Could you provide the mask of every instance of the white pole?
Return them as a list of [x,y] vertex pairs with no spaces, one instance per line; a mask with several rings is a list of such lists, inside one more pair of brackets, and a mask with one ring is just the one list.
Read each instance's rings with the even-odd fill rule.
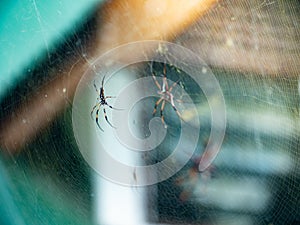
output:
[[[132,171],[132,182],[133,186],[124,186],[108,180],[96,173],[93,174],[94,183],[93,181],[95,197],[94,198],[94,206],[95,219],[97,224],[114,225],[122,225],[126,224],[135,225],[135,224],[139,225],[146,224],[147,210],[146,187],[135,187],[135,175]],[[104,132],[101,132],[101,140],[105,146],[109,146],[109,149],[105,149],[117,160],[134,165],[139,164],[140,158],[136,153],[129,150],[120,143],[115,136],[113,129],[106,122],[102,113],[98,116],[103,126]],[[114,75],[107,83],[108,84],[105,90],[109,96],[111,91],[111,93],[117,93],[125,85],[135,78],[131,73],[129,77],[127,73],[119,75]],[[117,126],[112,119],[111,109],[106,106],[107,115],[113,125]],[[102,159],[102,152],[96,150],[95,157],[100,160]],[[93,141],[94,145],[93,149],[97,149],[97,140]],[[132,132],[138,132],[137,127],[132,127]],[[110,168],[111,165],[107,164],[109,170],[114,170],[114,168]],[[137,117],[140,115],[130,115],[133,117]],[[128,122],[125,117],[123,122]],[[109,102],[113,102],[113,98],[112,100],[106,100]],[[115,108],[119,107],[112,104]],[[106,164],[104,161],[99,163]],[[114,85],[108,85],[112,83]]]

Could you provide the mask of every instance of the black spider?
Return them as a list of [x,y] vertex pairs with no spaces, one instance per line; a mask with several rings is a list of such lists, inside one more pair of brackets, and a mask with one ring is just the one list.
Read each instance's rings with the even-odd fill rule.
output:
[[107,106],[112,109],[116,109],[115,108],[108,104],[106,100],[106,99],[111,98],[115,98],[112,96],[105,96],[104,91],[104,83],[105,75],[102,80],[101,86],[99,91],[96,85],[95,80],[94,81],[94,87],[97,93],[98,93],[97,102],[97,103],[93,108],[91,112],[91,116],[94,121],[93,114],[96,108],[96,123],[101,131],[104,131],[99,124],[98,119],[99,111],[102,105],[103,107],[103,111],[105,119],[110,126],[114,128],[115,128],[110,122],[108,119],[105,108],[105,106]]

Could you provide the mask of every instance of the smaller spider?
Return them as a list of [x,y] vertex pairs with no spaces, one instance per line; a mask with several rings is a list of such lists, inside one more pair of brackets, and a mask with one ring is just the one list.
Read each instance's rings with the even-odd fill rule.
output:
[[91,116],[94,121],[93,114],[96,109],[96,123],[100,130],[103,131],[104,131],[101,127],[98,121],[99,109],[100,111],[101,106],[103,106],[103,111],[105,119],[110,126],[114,128],[115,128],[110,122],[108,119],[106,112],[105,106],[107,106],[112,109],[116,109],[115,108],[108,104],[106,100],[106,99],[111,98],[115,98],[112,96],[105,96],[104,91],[104,83],[105,75],[102,80],[101,86],[99,91],[96,85],[95,80],[94,81],[94,87],[97,93],[98,93],[97,102],[97,103],[93,108],[91,112]]
[[160,85],[156,78],[155,74],[152,69],[152,64],[151,67],[151,71],[153,79],[155,83],[158,88],[159,89],[157,93],[160,95],[160,99],[157,101],[156,101],[153,112],[153,116],[155,115],[157,111],[157,108],[161,102],[160,113],[161,120],[164,126],[167,127],[166,123],[165,122],[163,113],[164,111],[166,101],[170,103],[172,107],[180,119],[183,121],[181,114],[178,111],[175,105],[174,100],[174,96],[172,93],[173,88],[177,85],[178,81],[174,83],[171,87],[169,87],[166,75],[166,63],[164,64],[163,73],[163,81],[162,85]]

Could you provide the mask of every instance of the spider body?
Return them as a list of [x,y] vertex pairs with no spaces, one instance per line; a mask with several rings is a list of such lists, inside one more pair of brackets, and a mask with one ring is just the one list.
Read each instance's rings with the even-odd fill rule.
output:
[[181,115],[178,111],[175,105],[174,100],[174,96],[172,93],[173,88],[177,85],[178,81],[174,83],[171,87],[169,87],[166,75],[166,64],[164,64],[163,73],[163,82],[161,86],[159,82],[158,82],[154,73],[152,70],[152,66],[151,69],[152,76],[156,86],[157,86],[159,90],[157,92],[160,96],[159,100],[157,101],[156,101],[153,112],[153,116],[156,114],[158,106],[161,104],[160,110],[160,114],[161,120],[164,126],[167,127],[167,126],[164,119],[164,114],[163,114],[166,102],[166,101],[170,103],[173,109],[181,120],[182,120],[182,116]]
[[114,126],[109,121],[107,116],[105,107],[107,106],[112,109],[114,109],[112,106],[107,103],[107,99],[109,98],[113,98],[113,96],[105,96],[104,89],[104,85],[105,75],[102,80],[100,89],[98,89],[94,79],[94,84],[93,84],[95,89],[98,94],[97,101],[96,105],[94,106],[91,112],[91,116],[93,120],[94,119],[93,116],[94,111],[96,110],[95,120],[97,125],[101,131],[104,131],[101,127],[99,123],[99,113],[101,106],[103,107],[103,111],[106,122],[112,127],[114,128]]

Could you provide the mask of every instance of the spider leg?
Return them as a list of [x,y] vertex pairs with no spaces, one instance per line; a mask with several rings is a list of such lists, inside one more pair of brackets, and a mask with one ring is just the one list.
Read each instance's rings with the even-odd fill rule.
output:
[[163,73],[163,81],[165,88],[165,90],[169,90],[167,79],[166,74],[166,63],[164,64]]
[[174,110],[181,121],[182,120],[184,122],[185,122],[182,116],[178,110],[177,109],[175,105],[174,106],[174,102],[173,101],[173,105],[171,101],[171,105]]
[[182,116],[179,112],[175,106],[176,105],[172,105],[171,103],[173,109],[181,120],[185,122]]
[[93,108],[91,112],[91,117],[93,120],[93,115],[94,111],[100,104],[101,103],[97,103]]
[[184,103],[185,102],[181,99],[176,99],[176,102],[180,103]]
[[102,87],[104,86],[104,82],[106,74],[105,76],[104,74],[104,76],[101,83]]
[[157,80],[154,72],[153,71],[153,63],[152,61],[150,68],[150,72],[151,70],[152,77],[155,83],[159,90],[161,90],[161,86]]
[[157,101],[156,101],[152,115],[154,116],[156,113],[158,105],[160,104],[163,99],[164,98],[161,98]]
[[178,110],[177,109],[174,102],[174,98],[173,94],[170,94],[170,100],[169,101],[173,109],[181,120],[185,122],[182,117]]
[[[116,127],[112,125],[108,119],[105,108],[104,106],[103,109],[105,119],[110,126],[114,128],[116,128]],[[107,105],[107,104],[106,103],[106,105]]]
[[179,79],[174,83],[173,83],[169,90],[169,92],[172,92],[172,90],[178,83],[180,79]]
[[95,79],[93,84],[95,89],[98,94],[99,96],[100,94],[100,93],[96,85],[96,81]]
[[106,96],[105,99],[110,98],[116,98],[116,96]]
[[104,132],[104,131],[101,127],[98,121],[98,117],[100,108],[101,105],[100,104],[96,112],[96,123],[101,131]]
[[117,110],[125,110],[123,109],[116,108],[112,106],[107,103],[105,103],[105,105],[112,109]]
[[161,119],[162,122],[165,127],[167,126],[165,122],[163,113],[165,105],[165,100],[163,100],[160,111],[160,115]]
[[159,90],[161,90],[161,86],[157,80],[154,74],[155,73],[152,73],[152,77],[155,83]]

